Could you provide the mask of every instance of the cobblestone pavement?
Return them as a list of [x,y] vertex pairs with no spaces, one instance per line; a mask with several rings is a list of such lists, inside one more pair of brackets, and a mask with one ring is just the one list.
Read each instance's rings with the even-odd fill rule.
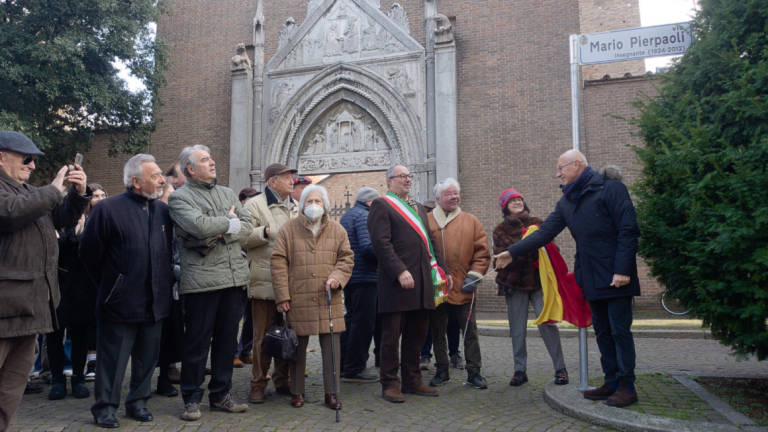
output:
[[[321,431],[326,430],[363,431],[509,431],[589,431],[606,429],[564,415],[551,409],[544,400],[542,387],[552,379],[552,366],[542,342],[538,337],[528,337],[528,371],[530,382],[519,388],[509,387],[508,381],[512,373],[511,342],[505,337],[481,337],[484,367],[483,372],[489,383],[489,390],[476,390],[462,385],[465,375],[464,371],[452,369],[449,383],[440,388],[440,397],[431,399],[408,394],[405,404],[392,404],[381,400],[379,384],[342,384],[340,396],[344,404],[339,425],[334,422],[334,413],[322,404],[322,383],[320,369],[320,354],[316,339],[312,337],[310,345],[316,351],[308,353],[307,405],[299,409],[290,407],[288,397],[274,396],[263,405],[252,405],[246,414],[230,414],[208,411],[207,406],[203,406],[203,418],[196,422],[184,422],[177,417],[184,410],[181,398],[154,397],[147,403],[155,418],[154,422],[143,424],[125,417],[123,406],[119,411],[120,430],[157,431],[259,430],[276,431]],[[729,350],[712,340],[637,338],[638,374],[658,372],[690,374],[768,377],[768,362],[759,363],[753,359],[739,360],[729,354]],[[11,426],[11,431],[62,431],[101,430],[93,425],[89,409],[92,399],[77,400],[70,396],[60,401],[48,401],[46,385],[45,393],[26,396]],[[562,341],[573,386],[578,383],[578,339],[564,337]],[[235,369],[233,391],[236,399],[242,401],[247,399],[250,369]],[[590,339],[590,377],[600,376],[598,352],[594,339]],[[639,385],[641,399],[654,396],[641,392],[654,386]],[[433,370],[424,375],[425,383],[431,378]]]

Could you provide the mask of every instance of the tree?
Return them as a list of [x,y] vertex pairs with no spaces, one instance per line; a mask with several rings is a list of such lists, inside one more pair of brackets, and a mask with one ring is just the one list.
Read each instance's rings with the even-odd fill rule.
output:
[[[30,136],[47,155],[40,159],[36,172],[39,179],[49,179],[52,171],[66,162],[71,163],[76,151],[86,151],[90,146],[95,132],[108,132],[112,137],[110,153],[134,152],[148,145],[155,123],[152,117],[152,106],[157,103],[158,90],[164,83],[165,51],[161,43],[155,39],[150,23],[155,21],[161,10],[156,0],[0,0],[0,128],[20,131]],[[114,61],[122,61],[146,88],[132,93],[118,74]]]
[[694,22],[694,42],[685,55],[660,80],[659,96],[636,103],[641,115],[635,121],[646,146],[635,149],[644,168],[635,189],[639,197],[638,211],[642,232],[640,252],[647,260],[655,276],[712,330],[712,335],[741,354],[756,354],[761,361],[768,356],[768,174],[768,4],[765,0],[700,0],[700,10]]

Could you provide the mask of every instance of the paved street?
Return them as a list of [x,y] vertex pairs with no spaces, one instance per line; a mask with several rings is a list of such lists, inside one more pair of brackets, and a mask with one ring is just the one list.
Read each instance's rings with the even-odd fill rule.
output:
[[[533,431],[576,431],[605,429],[561,414],[551,409],[543,399],[542,388],[551,378],[553,368],[539,337],[529,337],[528,349],[529,357],[528,371],[530,382],[518,389],[507,385],[512,372],[511,344],[506,337],[481,337],[484,364],[483,373],[489,381],[489,390],[475,390],[461,384],[465,376],[464,371],[452,370],[451,381],[441,389],[440,398],[430,398],[408,395],[406,404],[392,404],[381,400],[379,384],[342,384],[340,396],[344,404],[340,424],[334,423],[334,413],[323,406],[319,348],[314,337],[309,345],[317,351],[308,353],[307,405],[299,409],[291,408],[287,397],[275,396],[264,405],[253,405],[247,414],[227,414],[209,411],[204,405],[202,421],[190,423],[177,419],[183,408],[180,397],[168,399],[156,396],[149,401],[149,406],[155,417],[155,422],[144,424],[123,417],[124,409],[120,407],[121,430],[158,431],[258,430],[281,431],[359,430],[370,431],[505,431],[510,430]],[[638,372],[698,373],[709,375],[753,376],[768,377],[768,362],[759,363],[754,360],[738,360],[729,354],[729,350],[713,340],[637,338]],[[47,386],[43,394],[26,396],[10,430],[15,431],[51,431],[102,430],[93,426],[89,408],[93,398],[78,400],[69,396],[63,401],[48,401]],[[572,385],[576,384],[578,372],[578,342],[576,338],[562,338]],[[234,392],[237,399],[243,401],[247,398],[250,370],[235,369]],[[594,339],[590,339],[591,376],[599,376],[599,363]],[[431,378],[431,370],[425,377],[425,381]]]

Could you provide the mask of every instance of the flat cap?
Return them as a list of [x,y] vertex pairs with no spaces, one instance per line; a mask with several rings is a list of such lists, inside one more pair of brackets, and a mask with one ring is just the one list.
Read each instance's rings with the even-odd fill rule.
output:
[[15,131],[0,131],[0,151],[5,150],[14,152],[25,155],[43,155],[44,153],[40,151],[30,138],[23,134]]
[[278,163],[274,163],[270,165],[265,169],[264,176],[265,180],[268,180],[273,177],[284,173],[289,172],[293,174],[297,173],[297,169],[290,168],[284,165]]

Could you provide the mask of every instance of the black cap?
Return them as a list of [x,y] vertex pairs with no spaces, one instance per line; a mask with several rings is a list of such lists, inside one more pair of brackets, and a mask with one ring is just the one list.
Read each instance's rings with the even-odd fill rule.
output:
[[32,141],[32,140],[23,134],[15,131],[0,131],[0,151],[5,150],[14,152],[25,155],[43,155],[44,153],[38,149],[38,148]]

